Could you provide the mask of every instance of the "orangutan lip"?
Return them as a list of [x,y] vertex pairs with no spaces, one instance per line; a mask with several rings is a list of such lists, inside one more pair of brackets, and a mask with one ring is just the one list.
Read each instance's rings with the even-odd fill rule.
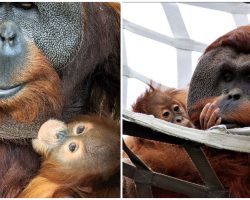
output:
[[23,84],[21,84],[19,85],[13,86],[13,87],[1,89],[0,87],[0,98],[7,98],[14,95],[18,92],[23,88]]

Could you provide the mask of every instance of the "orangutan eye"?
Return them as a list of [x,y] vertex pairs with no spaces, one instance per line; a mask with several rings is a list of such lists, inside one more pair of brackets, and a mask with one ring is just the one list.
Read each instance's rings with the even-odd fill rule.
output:
[[226,82],[229,82],[233,80],[233,74],[230,72],[225,72],[223,76],[223,80]]
[[31,9],[35,7],[35,4],[30,2],[24,2],[20,3],[13,3],[15,7],[20,8],[26,10],[27,10]]
[[78,126],[76,130],[76,134],[78,134],[78,135],[84,132],[85,128],[85,126],[83,125],[79,126]]
[[69,151],[72,152],[74,152],[76,149],[77,145],[73,142],[71,143],[70,143],[68,147],[69,147]]
[[163,114],[164,117],[167,117],[171,114],[167,111],[165,111]]
[[175,105],[173,109],[175,112],[178,112],[180,109],[178,105]]

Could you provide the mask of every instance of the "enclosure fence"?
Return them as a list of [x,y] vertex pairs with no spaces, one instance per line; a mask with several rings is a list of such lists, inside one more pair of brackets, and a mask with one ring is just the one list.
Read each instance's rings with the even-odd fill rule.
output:
[[[203,52],[208,45],[191,39],[188,32],[178,5],[177,3],[161,3],[161,5],[167,18],[174,37],[170,37],[161,33],[151,30],[140,25],[134,23],[130,21],[123,19],[123,29],[129,31],[133,33],[176,48],[177,62],[177,75],[178,87],[182,87],[186,86],[189,82],[192,76],[192,51],[197,52]],[[244,3],[200,3],[183,3],[193,6],[206,8],[220,11],[230,13],[233,17],[236,27],[249,24],[247,14],[250,14],[250,4]],[[149,84],[151,80],[153,84],[158,84],[157,81],[151,79],[133,70],[132,67],[127,65],[126,46],[123,33],[123,107],[126,108],[127,102],[127,84],[128,78],[134,78],[146,84]],[[164,87],[161,83],[162,87]]]

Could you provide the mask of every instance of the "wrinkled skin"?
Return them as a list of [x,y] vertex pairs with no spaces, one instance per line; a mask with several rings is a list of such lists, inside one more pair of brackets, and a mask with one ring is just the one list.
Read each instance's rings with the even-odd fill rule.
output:
[[206,104],[213,103],[215,109],[218,108],[217,113],[218,119],[221,118],[221,123],[225,124],[229,127],[237,127],[248,126],[250,123],[248,111],[250,103],[249,98],[250,94],[249,87],[249,79],[250,75],[249,62],[250,57],[249,55],[250,49],[249,45],[250,31],[250,26],[244,26],[230,32],[219,38],[208,47],[199,62],[193,75],[190,85],[188,100],[188,113],[192,121],[200,128],[199,119],[199,115]]
[[[213,103],[220,109],[218,110],[222,123],[229,125],[241,126],[250,124],[250,120],[246,117],[248,108],[250,104],[249,98],[250,94],[249,89],[249,82],[248,78],[250,76],[248,64],[250,57],[248,54],[240,54],[236,52],[232,48],[228,47],[220,48],[212,50],[204,55],[200,61],[193,76],[190,86],[189,107],[188,106],[191,119],[196,122],[198,114],[199,114],[206,103]],[[202,73],[206,73],[206,76],[211,78],[204,78],[200,87],[196,86],[201,83],[195,80],[203,76]],[[207,67],[207,63],[209,63],[209,67]],[[243,110],[245,111],[243,117]]]

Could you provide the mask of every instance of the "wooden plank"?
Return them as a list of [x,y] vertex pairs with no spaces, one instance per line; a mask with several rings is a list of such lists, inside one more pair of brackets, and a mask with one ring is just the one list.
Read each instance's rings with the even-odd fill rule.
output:
[[123,120],[129,121],[151,129],[159,132],[163,133],[167,135],[172,136],[186,140],[192,140],[190,141],[201,143],[214,148],[223,149],[242,152],[250,153],[250,127],[248,127],[237,129],[226,129],[226,127],[222,125],[217,126],[205,131],[191,128],[184,127],[152,117],[154,116],[137,113],[131,111],[125,110],[123,112]]

